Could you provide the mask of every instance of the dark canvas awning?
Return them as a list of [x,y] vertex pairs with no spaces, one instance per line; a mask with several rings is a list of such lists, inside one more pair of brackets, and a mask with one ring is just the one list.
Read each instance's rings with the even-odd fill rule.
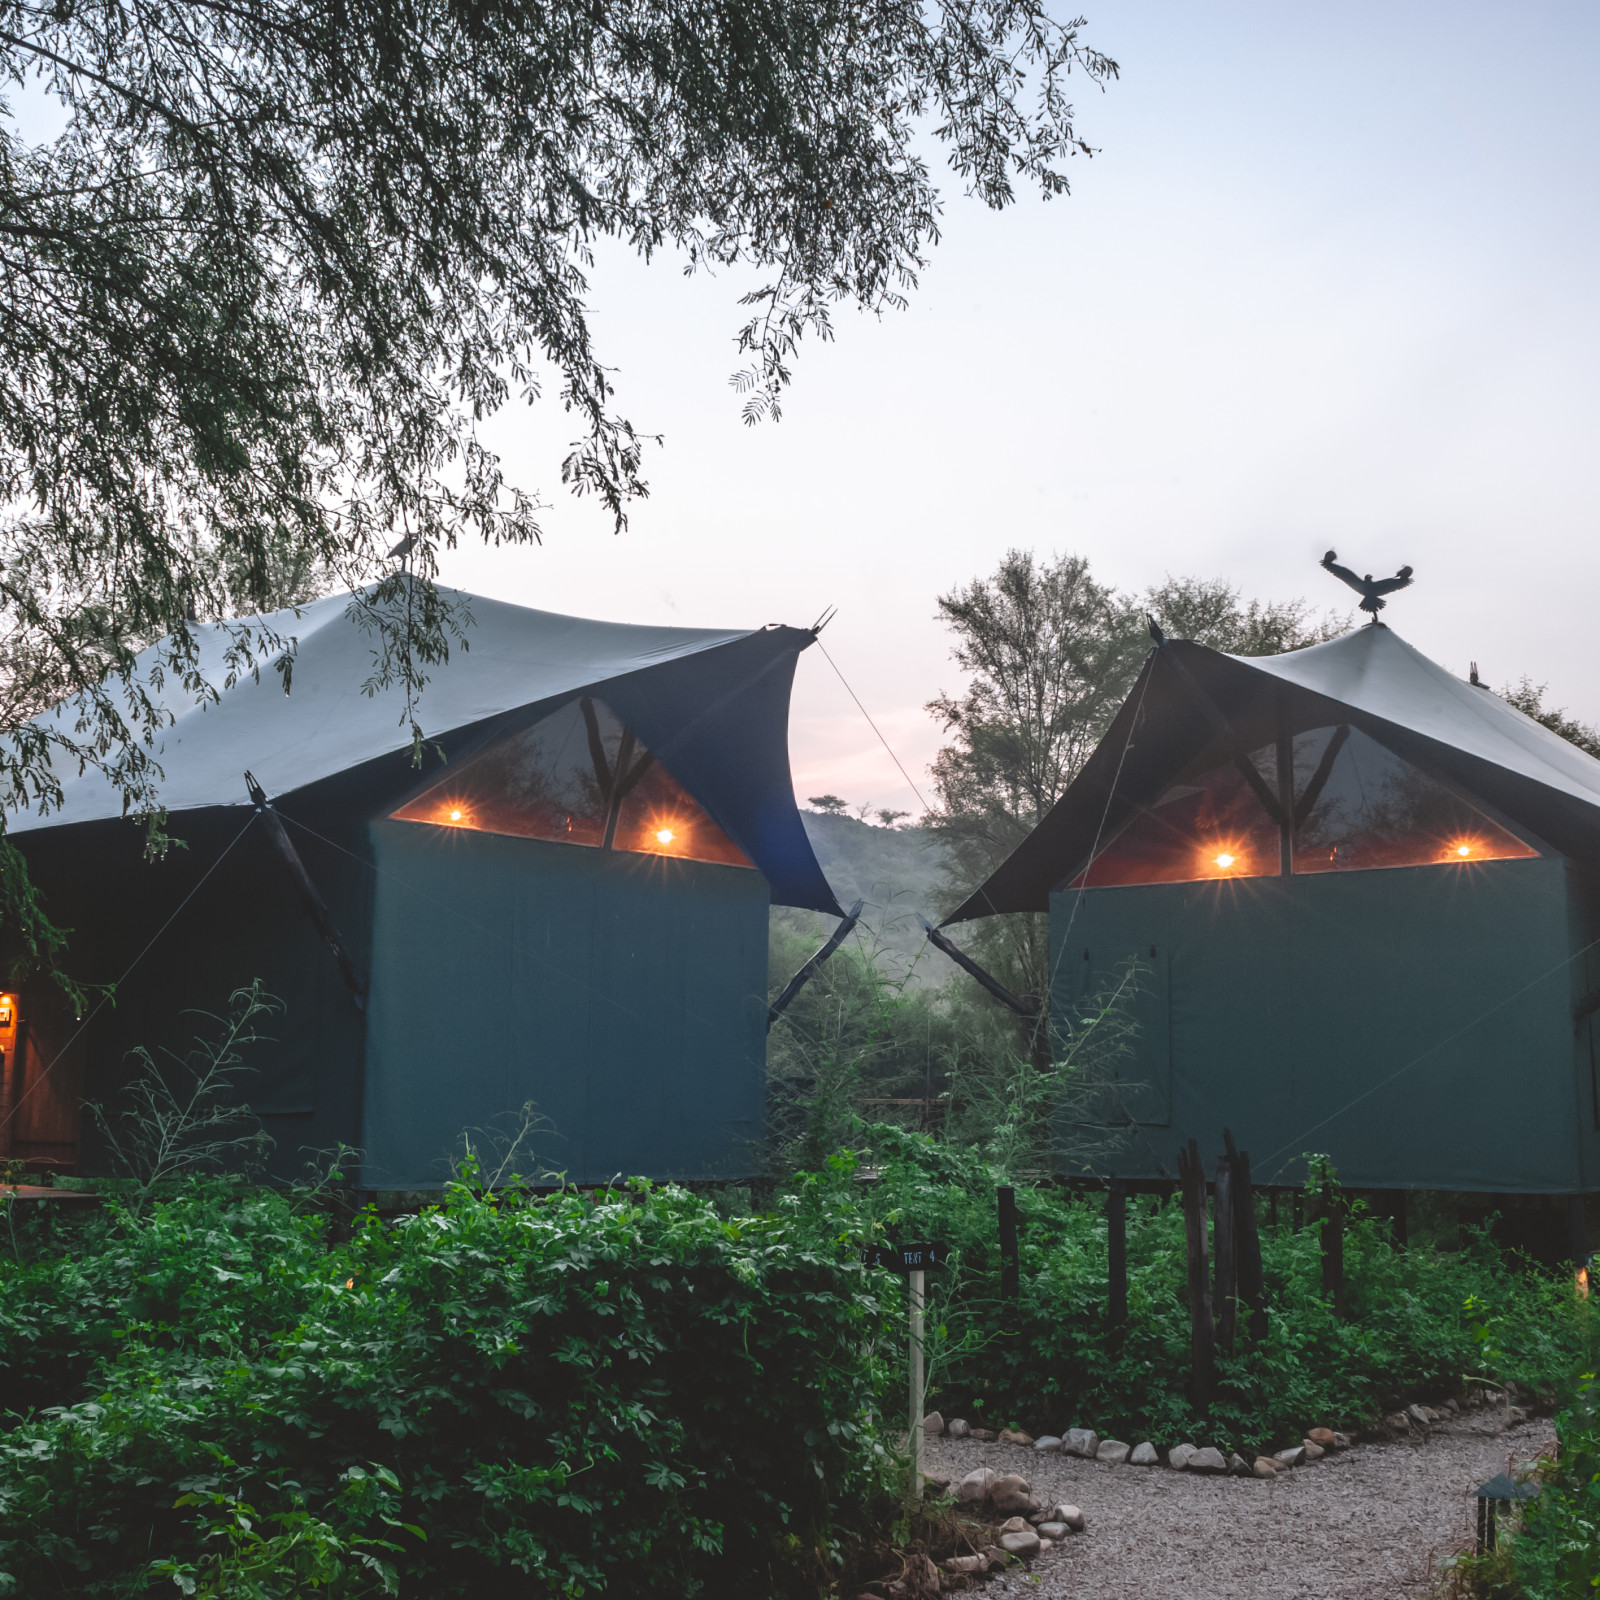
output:
[[[465,648],[453,649],[448,662],[431,668],[416,712],[427,739],[461,747],[463,732],[500,731],[580,693],[599,692],[763,873],[777,903],[842,914],[809,845],[794,799],[787,744],[789,700],[797,657],[815,638],[809,629],[721,630],[639,626],[563,616],[451,591],[441,592],[471,614]],[[250,769],[273,800],[280,800],[411,747],[408,711],[399,688],[363,692],[374,671],[372,632],[348,593],[260,619],[293,649],[292,691],[286,694],[273,657],[231,683],[227,651],[241,624],[191,624],[214,701],[197,706],[168,678],[170,725],[154,754],[161,770],[160,800],[172,817],[213,808],[248,808],[244,772]],[[102,774],[92,771],[64,778],[64,804],[47,815],[17,810],[6,821],[16,835],[123,817],[123,796]],[[70,700],[43,717],[71,735],[79,707]],[[139,658],[147,672],[162,647],[156,645]]]
[[1066,880],[1141,806],[1150,805],[1178,771],[1219,740],[1214,714],[1220,712],[1245,747],[1271,741],[1280,703],[1287,704],[1296,727],[1347,721],[1423,769],[1460,785],[1575,860],[1600,867],[1600,762],[1486,690],[1455,677],[1383,626],[1367,625],[1327,643],[1273,657],[1234,657],[1188,641],[1169,641],[1153,652],[1127,700],[1081,774],[1028,838],[948,920],[953,923],[995,913],[1048,910],[1050,892]]

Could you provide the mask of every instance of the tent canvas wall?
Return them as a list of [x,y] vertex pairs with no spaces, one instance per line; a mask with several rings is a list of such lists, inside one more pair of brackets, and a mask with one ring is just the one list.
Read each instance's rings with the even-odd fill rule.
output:
[[[1429,1188],[1527,1194],[1577,1194],[1600,1188],[1600,1085],[1593,999],[1600,981],[1600,764],[1482,688],[1456,679],[1381,626],[1367,626],[1329,643],[1274,658],[1236,658],[1179,640],[1158,647],[1087,768],[1024,844],[950,920],[1008,911],[1050,911],[1052,939],[1051,1008],[1058,1037],[1114,975],[1137,963],[1136,1041],[1086,1115],[1099,1129],[1121,1129],[1112,1165],[1126,1178],[1171,1178],[1178,1149],[1192,1136],[1211,1149],[1226,1126],[1251,1153],[1258,1182],[1299,1182],[1307,1153],[1327,1153],[1346,1184],[1375,1189]],[[1080,1145],[1089,1128],[1062,1127],[1063,1149]]]
[[[36,1049],[13,1066],[12,1151],[70,1159],[81,1097],[114,1102],[134,1045],[180,1048],[198,1027],[188,1008],[220,1012],[230,990],[256,977],[286,1004],[271,1045],[255,1048],[246,1098],[272,1136],[278,1177],[340,1142],[362,1150],[365,1187],[417,1187],[440,1183],[463,1129],[490,1143],[530,1103],[539,1123],[528,1164],[590,1182],[617,1176],[732,1177],[752,1171],[763,1124],[767,908],[774,901],[838,914],[794,806],[787,756],[787,709],[795,662],[813,635],[790,628],[724,632],[599,624],[458,595],[472,609],[471,647],[434,671],[420,703],[430,753],[418,769],[397,693],[362,694],[372,646],[342,596],[276,621],[296,642],[291,694],[268,672],[227,683],[219,628],[201,638],[219,693],[205,708],[181,707],[159,753],[172,832],[186,845],[151,863],[115,792],[94,774],[69,780],[61,810],[11,822],[55,918],[71,928],[74,975],[118,988],[71,1050],[60,1052],[75,1027],[39,988],[21,997]],[[247,769],[260,781],[345,947],[354,985],[327,944],[246,786]],[[87,1124],[81,1156],[90,1168],[106,1159]]]

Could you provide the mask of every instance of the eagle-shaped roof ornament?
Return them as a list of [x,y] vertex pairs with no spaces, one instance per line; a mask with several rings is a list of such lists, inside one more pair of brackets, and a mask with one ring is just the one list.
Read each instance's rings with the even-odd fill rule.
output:
[[1338,563],[1336,551],[1329,550],[1319,564],[1327,571],[1361,594],[1359,609],[1369,613],[1373,624],[1380,626],[1377,613],[1386,605],[1384,596],[1409,586],[1412,582],[1413,568],[1408,565],[1402,567],[1394,577],[1376,580],[1369,574],[1360,577],[1350,569]]

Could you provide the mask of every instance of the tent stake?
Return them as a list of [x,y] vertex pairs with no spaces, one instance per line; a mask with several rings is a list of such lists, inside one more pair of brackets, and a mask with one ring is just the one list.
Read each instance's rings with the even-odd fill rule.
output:
[[247,770],[244,775],[251,799],[267,825],[269,836],[288,868],[319,933],[335,955],[345,982],[351,991],[358,1011],[364,1012],[366,1001],[365,985],[320,893],[311,878],[299,854],[261,786]]

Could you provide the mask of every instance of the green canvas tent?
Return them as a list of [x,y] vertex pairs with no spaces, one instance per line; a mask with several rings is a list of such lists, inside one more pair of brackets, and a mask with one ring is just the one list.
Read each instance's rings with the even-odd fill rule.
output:
[[1114,1164],[1120,1177],[1169,1178],[1188,1138],[1210,1150],[1230,1127],[1264,1184],[1300,1182],[1307,1153],[1327,1154],[1350,1186],[1573,1195],[1600,1189],[1600,1079],[1594,1034],[1600,987],[1600,764],[1483,688],[1450,675],[1382,625],[1369,625],[1328,643],[1271,658],[1235,658],[1186,641],[1162,641],[1080,777],[1011,857],[949,920],[1047,909],[1052,933],[1051,1016],[1059,1037],[1112,976],[1135,965],[1137,1040],[1085,1117],[1120,1134]]
[[61,808],[10,819],[53,917],[72,930],[70,969],[83,981],[117,986],[86,1028],[55,1012],[42,986],[19,996],[23,1033],[6,1063],[12,1154],[103,1166],[83,1099],[115,1103],[135,1045],[180,1048],[199,1026],[189,1010],[222,1011],[230,991],[256,977],[286,1004],[243,1095],[274,1139],[274,1171],[293,1176],[309,1153],[344,1143],[361,1150],[364,1188],[438,1185],[464,1129],[501,1130],[529,1103],[540,1122],[531,1163],[587,1183],[617,1176],[728,1178],[752,1171],[763,1126],[768,907],[773,901],[838,914],[794,805],[787,753],[787,710],[795,662],[814,634],[784,627],[729,631],[629,626],[565,617],[457,594],[472,616],[466,648],[432,670],[418,709],[428,748],[419,768],[399,691],[367,692],[373,643],[349,595],[266,620],[294,651],[289,693],[273,667],[230,681],[225,626],[196,628],[215,699],[201,707],[177,700],[158,756],[169,829],[184,845],[152,863],[115,790],[94,772],[68,779]]

